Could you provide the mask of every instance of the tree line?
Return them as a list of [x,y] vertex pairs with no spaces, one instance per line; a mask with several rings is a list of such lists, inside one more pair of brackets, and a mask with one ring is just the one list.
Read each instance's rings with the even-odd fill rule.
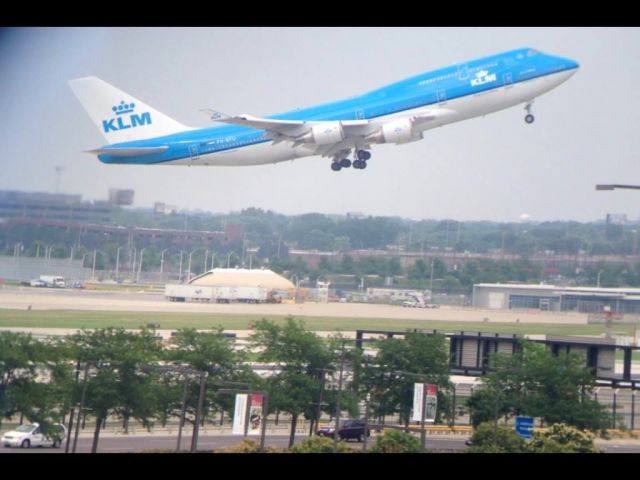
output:
[[[126,432],[132,419],[147,427],[165,424],[173,418],[193,424],[198,415],[202,422],[213,415],[233,411],[233,395],[219,395],[218,391],[226,385],[248,385],[252,391],[266,391],[269,396],[269,413],[286,412],[292,417],[289,446],[294,444],[298,419],[302,417],[310,422],[309,436],[314,433],[321,415],[359,417],[364,403],[375,421],[384,423],[386,416],[397,415],[405,426],[410,425],[414,382],[434,383],[438,388],[437,423],[453,423],[456,414],[449,375],[449,351],[446,337],[438,334],[407,333],[403,338],[381,338],[361,349],[354,348],[353,341],[338,334],[325,339],[306,329],[303,322],[290,318],[282,323],[263,320],[254,323],[248,349],[238,350],[220,328],[203,333],[189,328],[180,329],[166,346],[153,330],[128,331],[118,328],[83,330],[66,337],[41,340],[24,333],[0,332],[0,418],[36,421],[48,428],[66,417],[81,401],[93,424],[94,436],[92,451],[97,451],[100,433],[107,418],[118,418]],[[561,421],[580,428],[603,429],[609,423],[604,408],[590,397],[595,380],[576,354],[553,356],[539,346],[526,344],[515,356],[492,358],[492,370],[485,378],[485,387],[474,392],[467,401],[474,424],[520,414],[532,415],[549,425]],[[249,359],[278,366],[273,375],[262,378],[250,368]]]

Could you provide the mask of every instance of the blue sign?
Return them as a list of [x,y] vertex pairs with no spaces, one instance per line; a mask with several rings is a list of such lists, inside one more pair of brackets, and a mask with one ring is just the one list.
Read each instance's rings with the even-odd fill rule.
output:
[[525,439],[531,439],[533,435],[533,418],[526,416],[517,416],[516,418],[515,427],[516,433]]

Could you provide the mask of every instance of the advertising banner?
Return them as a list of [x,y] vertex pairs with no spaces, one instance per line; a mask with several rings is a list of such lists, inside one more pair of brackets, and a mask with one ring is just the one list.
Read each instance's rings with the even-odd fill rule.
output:
[[422,402],[426,397],[425,422],[428,423],[434,423],[436,414],[437,404],[437,385],[433,384],[414,383],[414,393],[413,412],[412,421],[422,422]]
[[235,408],[234,411],[232,431],[233,434],[244,434],[245,426],[246,411],[247,407],[248,395],[246,394],[236,394]]
[[263,394],[252,394],[250,400],[249,422],[248,435],[260,435],[261,431],[262,424],[263,418]]

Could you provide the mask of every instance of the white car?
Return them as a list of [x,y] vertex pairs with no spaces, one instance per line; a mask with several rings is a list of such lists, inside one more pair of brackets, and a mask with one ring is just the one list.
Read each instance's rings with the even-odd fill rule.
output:
[[6,447],[15,447],[28,448],[38,446],[50,446],[58,449],[66,438],[67,433],[66,426],[59,424],[53,425],[53,430],[59,432],[52,437],[44,435],[39,423],[32,423],[30,424],[24,424],[19,426],[13,430],[5,433],[2,437],[1,442]]

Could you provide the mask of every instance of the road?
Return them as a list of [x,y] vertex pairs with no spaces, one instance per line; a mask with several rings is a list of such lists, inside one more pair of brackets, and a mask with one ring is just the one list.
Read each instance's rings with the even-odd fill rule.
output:
[[[147,435],[143,436],[110,436],[99,439],[98,453],[119,453],[142,452],[148,450],[163,450],[172,451],[176,449],[177,436],[157,435]],[[210,451],[217,448],[236,445],[242,440],[242,436],[226,435],[204,435],[199,438],[198,451]],[[448,438],[427,438],[427,449],[432,450],[453,451],[466,449],[464,437]],[[0,448],[0,453],[65,453],[65,444],[61,448],[57,449],[47,447],[26,449],[16,448]],[[265,445],[284,448],[288,445],[289,435],[268,435],[265,440]],[[76,452],[80,453],[91,453],[92,438],[88,436],[79,437]],[[191,443],[190,434],[182,437],[181,451],[189,451]],[[347,442],[350,447],[361,451],[363,443],[353,442]],[[296,443],[303,441],[308,436],[304,434],[297,434]],[[372,446],[374,442],[373,438],[368,441],[368,449]],[[259,437],[248,437],[254,441],[259,444]],[[73,438],[69,449],[72,449]]]

